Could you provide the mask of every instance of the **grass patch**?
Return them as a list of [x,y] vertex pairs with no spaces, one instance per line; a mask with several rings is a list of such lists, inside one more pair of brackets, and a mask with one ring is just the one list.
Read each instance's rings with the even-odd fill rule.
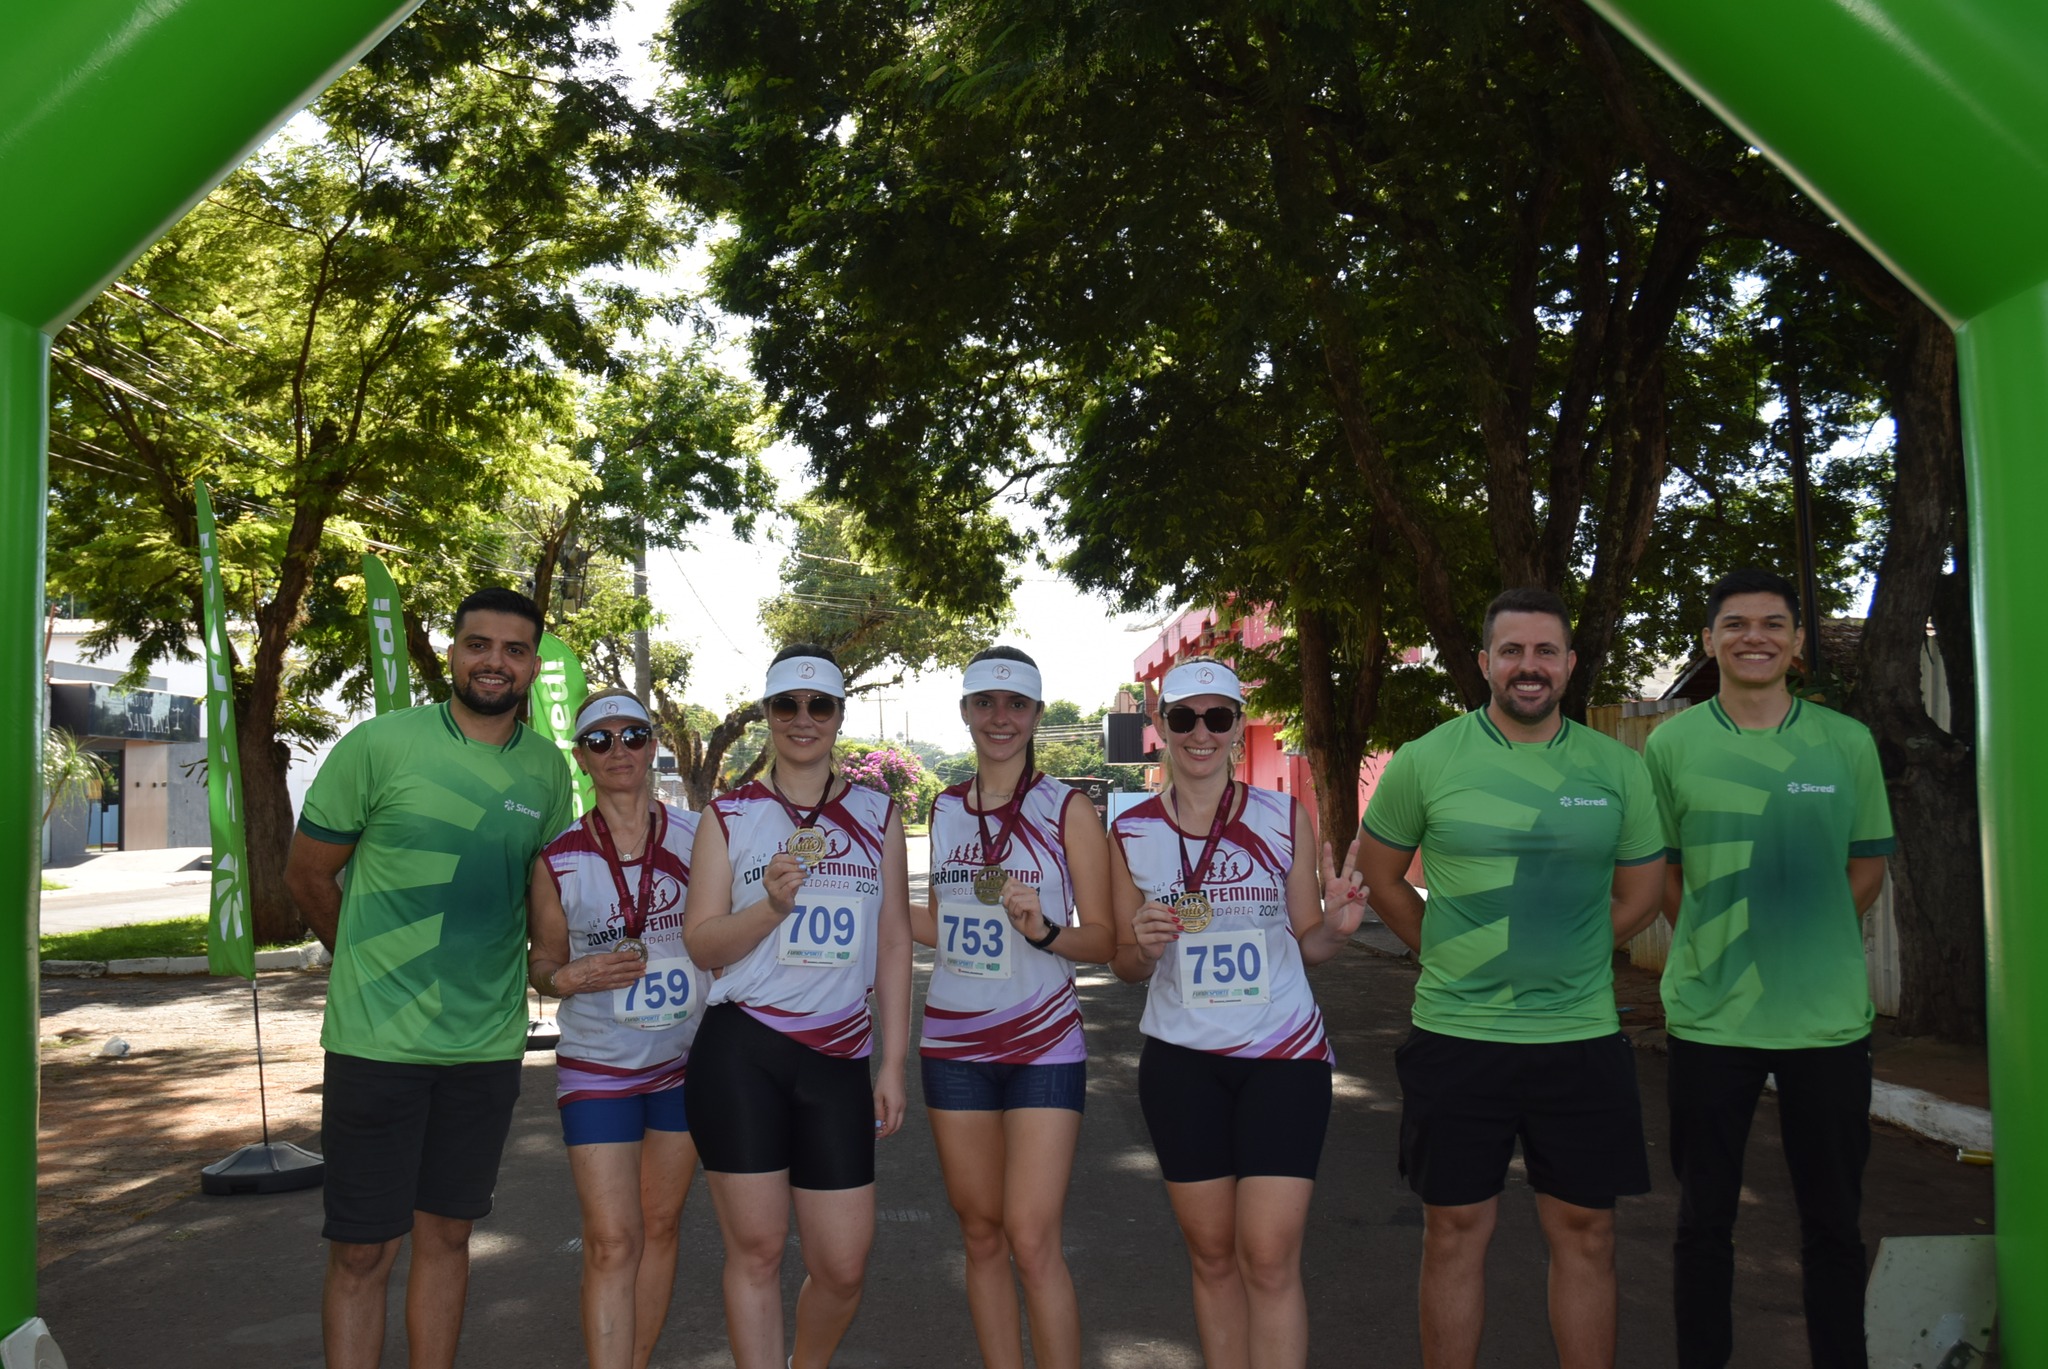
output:
[[42,891],[52,891],[65,889],[67,886],[46,876],[41,876],[40,887]]
[[[40,938],[40,957],[45,960],[71,960],[104,961],[119,959],[205,955],[206,918],[202,915],[194,916],[104,928],[81,932],[47,935]],[[274,949],[267,943],[257,949]],[[299,943],[279,943],[287,947]]]

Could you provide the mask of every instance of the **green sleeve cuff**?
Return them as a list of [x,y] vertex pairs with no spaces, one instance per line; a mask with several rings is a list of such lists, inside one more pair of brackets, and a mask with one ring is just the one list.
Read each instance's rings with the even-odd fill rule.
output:
[[297,825],[297,830],[310,838],[327,844],[352,846],[358,843],[361,833],[338,832],[325,827],[302,815]]
[[1373,828],[1369,821],[1361,821],[1361,831],[1387,847],[1409,853],[1413,853],[1417,848],[1416,844],[1404,843],[1391,839]]
[[1849,857],[1854,858],[1888,856],[1896,851],[1896,839],[1894,835],[1882,838],[1851,842],[1849,846]]
[[1648,855],[1629,859],[1617,859],[1615,863],[1618,868],[1636,867],[1650,864],[1654,862],[1665,862],[1670,854],[1667,850],[1661,848]]

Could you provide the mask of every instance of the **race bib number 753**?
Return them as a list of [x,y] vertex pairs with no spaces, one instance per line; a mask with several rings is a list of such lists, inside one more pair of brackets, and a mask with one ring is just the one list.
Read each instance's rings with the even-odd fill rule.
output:
[[968,978],[1007,979],[1012,976],[1012,926],[1001,910],[979,902],[941,901],[938,911],[938,957],[943,969]]

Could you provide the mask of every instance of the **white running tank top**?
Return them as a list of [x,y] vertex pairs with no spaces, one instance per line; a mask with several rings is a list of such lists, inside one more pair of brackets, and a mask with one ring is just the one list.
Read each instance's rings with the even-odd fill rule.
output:
[[[931,880],[940,902],[940,950],[928,989],[920,1052],[925,1057],[976,1062],[1053,1064],[1080,1062],[1086,1058],[1073,961],[1022,941],[1000,906],[981,905],[973,890],[974,875],[988,863],[982,833],[1001,844],[1001,820],[993,811],[978,818],[967,802],[969,783],[944,790],[934,802],[931,819]],[[1055,925],[1074,925],[1074,903],[1065,851],[1064,819],[1073,788],[1040,774],[1025,792],[1004,853],[1004,870],[1038,892],[1046,919]],[[983,925],[1007,942],[1007,977],[974,977],[948,968],[947,942],[964,934],[956,923],[981,912]]]
[[[641,934],[656,983],[652,995],[644,983],[633,990],[574,994],[558,1002],[557,1103],[646,1093],[681,1085],[689,1047],[699,1027],[711,978],[688,960],[681,933],[691,851],[700,815],[657,804],[648,853],[655,862],[649,909]],[[541,853],[566,915],[571,960],[611,950],[626,934],[616,886],[587,815],[547,845]],[[620,1021],[654,999],[664,1018],[684,1014],[671,1024],[648,1030]],[[638,897],[642,861],[622,865],[628,888]]]
[[[1200,884],[1214,912],[1206,929],[1171,942],[1154,969],[1140,1026],[1143,1034],[1192,1049],[1245,1058],[1334,1060],[1288,918],[1285,884],[1293,862],[1294,799],[1257,786],[1237,786],[1244,795],[1243,811],[1226,825]],[[1172,822],[1161,798],[1155,797],[1119,816],[1111,828],[1137,888],[1146,899],[1169,904],[1184,890],[1183,864],[1198,860],[1209,833],[1182,833]],[[1186,988],[1230,996],[1248,982],[1257,985],[1257,995],[1202,1008],[1189,999]],[[1256,971],[1246,958],[1256,954]]]
[[[872,1052],[872,1027],[868,996],[873,986],[882,895],[881,861],[884,837],[894,804],[886,794],[853,784],[821,810],[817,824],[827,839],[827,850],[798,891],[794,911],[778,928],[712,982],[710,1003],[736,1003],[756,1019],[826,1056],[864,1059]],[[710,809],[726,837],[732,872],[731,909],[735,914],[765,900],[764,869],[796,828],[781,800],[758,780],[715,800]],[[821,952],[821,960],[808,964],[784,963],[784,942],[795,943],[810,927],[823,929],[807,943]],[[844,960],[824,961],[836,943],[844,947]]]

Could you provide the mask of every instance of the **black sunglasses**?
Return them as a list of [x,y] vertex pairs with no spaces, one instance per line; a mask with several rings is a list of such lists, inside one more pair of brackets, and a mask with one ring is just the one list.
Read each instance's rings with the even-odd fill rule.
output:
[[1163,718],[1168,728],[1176,734],[1190,733],[1199,719],[1211,734],[1220,735],[1230,730],[1241,715],[1239,711],[1225,706],[1217,706],[1198,712],[1190,706],[1178,705],[1164,710]]
[[653,728],[643,724],[635,724],[622,728],[615,732],[599,729],[595,729],[578,736],[575,740],[578,746],[595,755],[604,755],[611,750],[615,739],[624,745],[627,750],[636,752],[644,749],[653,738]]
[[838,714],[840,700],[828,695],[813,694],[802,704],[793,695],[781,694],[768,699],[768,710],[777,721],[787,722],[795,719],[800,709],[806,709],[813,721],[829,721]]

